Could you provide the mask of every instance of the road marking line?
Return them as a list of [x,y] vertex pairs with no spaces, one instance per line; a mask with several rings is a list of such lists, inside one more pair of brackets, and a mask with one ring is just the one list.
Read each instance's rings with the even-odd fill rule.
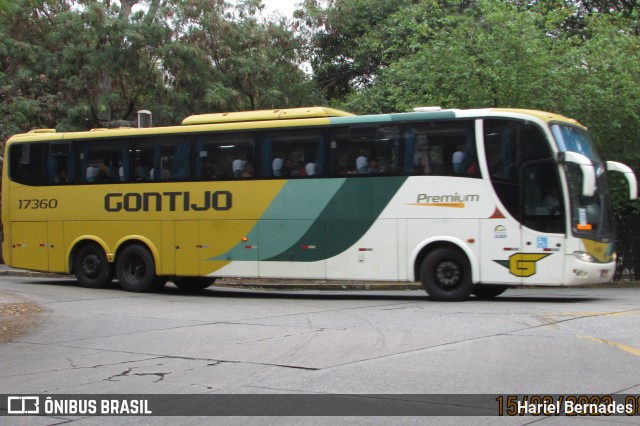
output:
[[587,339],[595,342],[602,343],[609,345],[621,350],[632,354],[640,357],[640,349],[635,348],[627,345],[609,340],[599,338],[592,336],[578,336],[581,338]]

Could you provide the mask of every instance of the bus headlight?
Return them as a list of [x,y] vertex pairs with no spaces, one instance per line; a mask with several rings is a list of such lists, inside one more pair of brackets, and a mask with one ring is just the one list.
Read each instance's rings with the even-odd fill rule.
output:
[[572,253],[574,254],[573,255],[580,260],[586,262],[593,263],[596,261],[594,257],[590,254],[586,252],[580,251],[576,251]]

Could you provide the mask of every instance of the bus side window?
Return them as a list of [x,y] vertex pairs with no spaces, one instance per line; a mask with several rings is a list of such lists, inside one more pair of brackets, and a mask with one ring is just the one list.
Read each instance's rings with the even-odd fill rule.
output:
[[324,166],[324,130],[289,130],[263,133],[261,137],[261,177],[287,178],[306,177],[322,175]]
[[248,164],[253,162],[255,146],[255,135],[251,132],[234,132],[232,133],[222,133],[198,135],[195,142],[195,179],[200,180],[216,180],[249,177]]
[[427,122],[413,125],[403,133],[406,151],[405,162],[405,172],[416,174],[443,175],[457,175],[469,177],[480,177],[473,121],[441,121]]
[[541,130],[536,126],[526,122],[502,119],[485,119],[484,124],[484,141],[487,165],[493,186],[499,198],[510,213],[519,220],[523,220],[520,207],[522,202],[519,187],[525,183],[520,181],[522,176],[521,169],[526,162],[550,159],[552,155],[547,141]]
[[399,127],[395,125],[370,126],[339,127],[332,130],[330,138],[330,161],[329,170],[331,175],[388,175],[397,174],[401,169],[401,141],[402,137]]
[[98,139],[100,140],[89,140],[81,142],[78,146],[79,168],[78,181],[82,183],[116,183],[121,181],[129,173],[125,173],[124,166],[128,164],[128,159],[124,157],[128,151],[128,142],[122,139],[108,140]]
[[42,185],[46,183],[44,172],[45,168],[45,157],[48,144],[44,143],[27,143],[25,144],[16,144],[12,145],[9,151],[9,175],[10,179],[16,182],[27,185]]
[[556,164],[553,159],[526,162],[522,167],[522,194],[524,210],[523,215],[523,222],[525,226],[538,231],[545,232],[562,233],[564,226],[564,213],[561,187]]
[[73,183],[75,172],[74,174],[75,158],[72,144],[68,142],[53,142],[49,144],[49,148],[47,164],[47,184],[64,184]]
[[190,178],[191,174],[191,138],[188,136],[152,136],[137,139],[135,144],[134,171],[134,176],[136,181],[144,181],[185,180]]

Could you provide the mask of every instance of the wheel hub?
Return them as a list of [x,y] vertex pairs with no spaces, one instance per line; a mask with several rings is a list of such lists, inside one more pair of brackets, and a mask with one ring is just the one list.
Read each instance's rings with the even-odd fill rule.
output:
[[98,275],[100,271],[100,259],[95,254],[84,257],[82,260],[82,269],[84,274],[91,277],[94,277]]
[[450,288],[454,287],[459,284],[461,277],[461,273],[460,269],[456,263],[451,261],[446,261],[439,264],[436,271],[436,280],[440,287],[446,288]]

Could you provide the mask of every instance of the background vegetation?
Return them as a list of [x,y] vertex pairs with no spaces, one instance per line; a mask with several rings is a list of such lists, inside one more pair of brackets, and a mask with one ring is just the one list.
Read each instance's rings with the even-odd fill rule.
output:
[[[0,141],[17,132],[42,127],[76,130],[109,125],[112,121],[131,119],[138,109],[152,109],[155,124],[173,124],[194,113],[326,104],[358,113],[406,111],[416,106],[438,105],[449,109],[495,106],[544,109],[570,116],[589,126],[603,158],[623,161],[640,174],[640,7],[634,0],[305,0],[293,17],[267,18],[258,13],[262,6],[260,0],[241,0],[230,3],[220,0],[0,0]],[[626,184],[615,177],[611,183],[619,226],[622,269],[631,267],[640,277],[640,242],[635,237],[640,229],[639,202],[628,202]]]

